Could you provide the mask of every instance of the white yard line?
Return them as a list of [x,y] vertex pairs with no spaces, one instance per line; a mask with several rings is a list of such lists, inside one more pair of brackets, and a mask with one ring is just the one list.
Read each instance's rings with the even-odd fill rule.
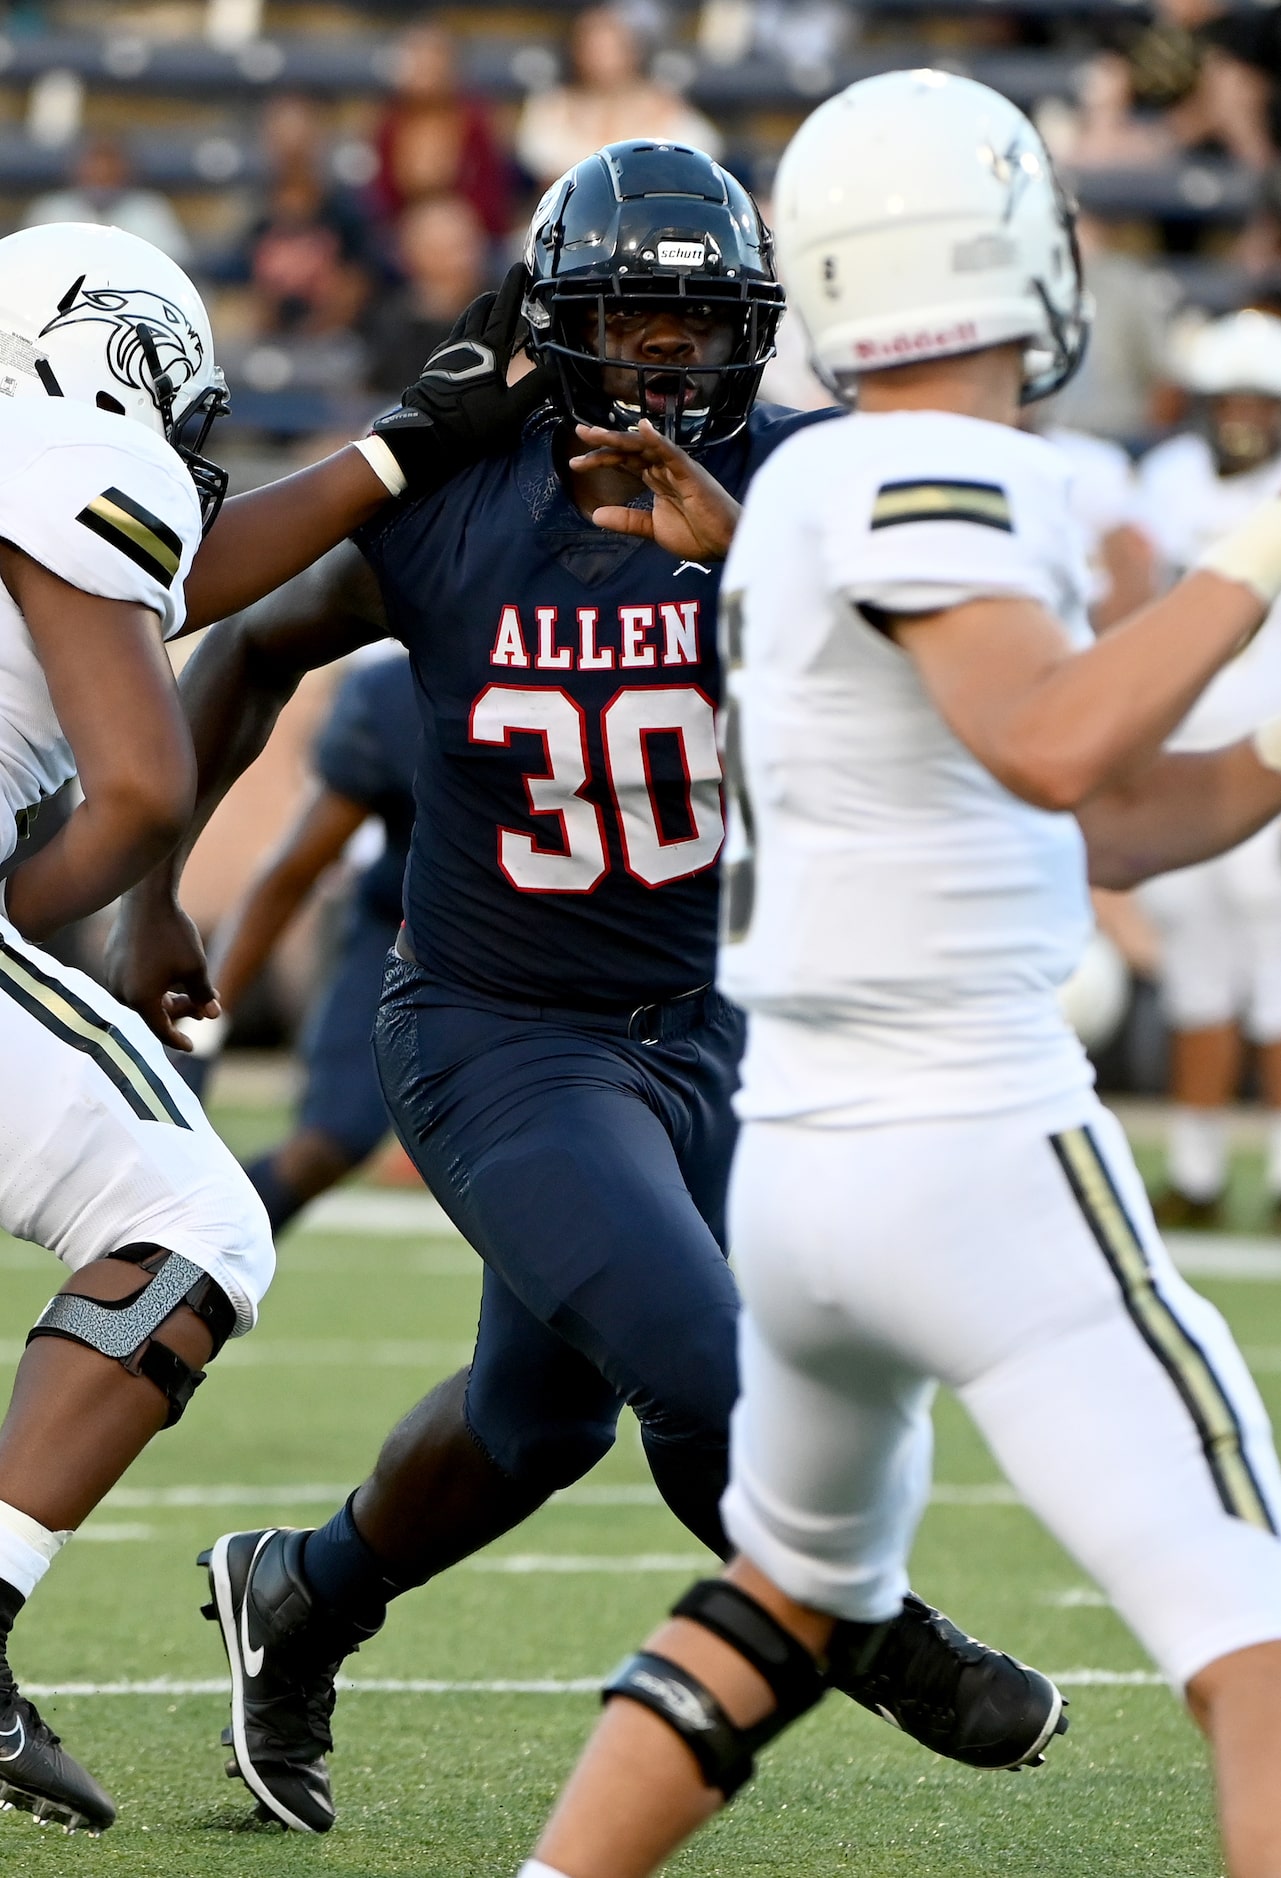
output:
[[425,1191],[390,1191],[356,1187],[339,1187],[316,1200],[299,1219],[299,1229],[316,1233],[367,1233],[391,1236],[437,1236],[455,1233],[455,1229],[435,1199]]
[[[479,1694],[484,1695],[524,1694],[545,1696],[597,1695],[605,1679],[603,1675],[589,1678],[479,1681],[450,1681],[426,1679],[338,1679],[340,1692],[425,1695]],[[33,1699],[112,1696],[184,1696],[227,1695],[226,1679],[157,1679],[100,1683],[73,1681],[49,1683],[28,1682],[24,1677],[21,1691]],[[1163,1677],[1153,1671],[1116,1671],[1099,1668],[1076,1668],[1054,1673],[1053,1680],[1062,1687],[1166,1687]]]
[[484,1555],[465,1562],[462,1568],[476,1572],[521,1575],[544,1574],[642,1574],[663,1572],[716,1570],[717,1562],[713,1554],[688,1552],[614,1555],[544,1554],[539,1553]]
[[1281,1240],[1274,1238],[1253,1238],[1240,1235],[1172,1232],[1166,1235],[1166,1242],[1177,1266],[1186,1276],[1231,1281],[1267,1281],[1281,1278]]
[[[282,1339],[254,1336],[227,1344],[219,1359],[219,1368],[254,1367],[262,1369],[406,1369],[421,1372],[445,1366],[455,1368],[467,1363],[475,1345],[464,1340],[382,1340],[306,1338]],[[0,1363],[17,1364],[25,1346],[24,1340],[0,1339]]]
[[[304,1484],[295,1483],[229,1484],[195,1483],[159,1488],[143,1488],[124,1484],[113,1489],[101,1504],[110,1511],[197,1508],[232,1508],[269,1509],[288,1506],[324,1507],[343,1502],[352,1491],[352,1483]],[[663,1501],[653,1485],[640,1484],[580,1485],[557,1492],[546,1504],[551,1508],[606,1509],[621,1507],[659,1507]],[[930,1497],[933,1505],[959,1507],[1021,1506],[1013,1488],[1002,1481],[975,1483],[935,1483]]]
[[1023,1506],[1013,1488],[1006,1482],[994,1481],[969,1484],[934,1483],[931,1490],[930,1501],[932,1505],[962,1507]]
[[323,1506],[344,1501],[351,1491],[351,1483],[339,1485],[316,1484],[244,1485],[185,1484],[166,1488],[141,1488],[124,1485],[112,1489],[101,1504],[110,1510],[124,1509],[244,1507],[258,1508],[291,1505]]
[[442,1364],[457,1366],[469,1361],[475,1347],[471,1342],[458,1340],[271,1339],[252,1336],[227,1344],[219,1359],[220,1366],[362,1368],[406,1368],[420,1370]]

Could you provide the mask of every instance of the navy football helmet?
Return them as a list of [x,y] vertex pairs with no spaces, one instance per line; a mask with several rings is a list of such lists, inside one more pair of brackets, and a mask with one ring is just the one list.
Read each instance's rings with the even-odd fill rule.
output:
[[[525,257],[531,280],[524,308],[534,355],[554,362],[566,411],[575,421],[625,430],[647,413],[665,435],[687,449],[728,439],[744,426],[773,346],[785,298],[774,272],[771,238],[748,191],[706,154],[679,144],[635,140],[608,145],[576,165],[548,190],[533,217]],[[655,307],[712,318],[730,325],[733,343],[726,362],[714,365],[634,364],[606,358],[606,317]],[[613,382],[622,371],[635,378],[635,394],[611,395],[603,379],[606,362]]]

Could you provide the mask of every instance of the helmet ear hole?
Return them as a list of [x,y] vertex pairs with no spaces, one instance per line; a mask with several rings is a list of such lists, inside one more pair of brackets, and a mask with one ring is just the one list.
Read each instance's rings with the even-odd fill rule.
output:
[[95,404],[98,409],[126,416],[125,406],[110,393],[101,390],[96,393]]

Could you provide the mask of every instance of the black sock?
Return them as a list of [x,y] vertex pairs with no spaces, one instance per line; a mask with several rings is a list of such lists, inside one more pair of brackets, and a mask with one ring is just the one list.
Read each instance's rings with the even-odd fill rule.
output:
[[353,1495],[329,1521],[310,1535],[304,1548],[303,1565],[307,1581],[321,1603],[364,1628],[378,1628],[384,1620],[388,1601],[405,1588],[388,1576],[385,1565],[357,1529],[352,1512]]
[[13,1679],[7,1663],[7,1648],[10,1634],[16,1617],[26,1601],[25,1596],[7,1581],[0,1579],[0,1693],[13,1689]]

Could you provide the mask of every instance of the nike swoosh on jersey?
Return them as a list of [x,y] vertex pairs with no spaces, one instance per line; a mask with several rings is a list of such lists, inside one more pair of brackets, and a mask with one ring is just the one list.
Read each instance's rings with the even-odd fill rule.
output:
[[707,574],[711,571],[710,567],[692,560],[683,560],[674,571],[673,578],[675,578],[688,569],[692,569]]
[[18,1745],[12,1751],[0,1752],[0,1763],[6,1763],[14,1761],[20,1757],[24,1751],[26,1743],[24,1722],[19,1718],[12,1728],[0,1731],[0,1741],[7,1741],[16,1735],[18,1739]]

